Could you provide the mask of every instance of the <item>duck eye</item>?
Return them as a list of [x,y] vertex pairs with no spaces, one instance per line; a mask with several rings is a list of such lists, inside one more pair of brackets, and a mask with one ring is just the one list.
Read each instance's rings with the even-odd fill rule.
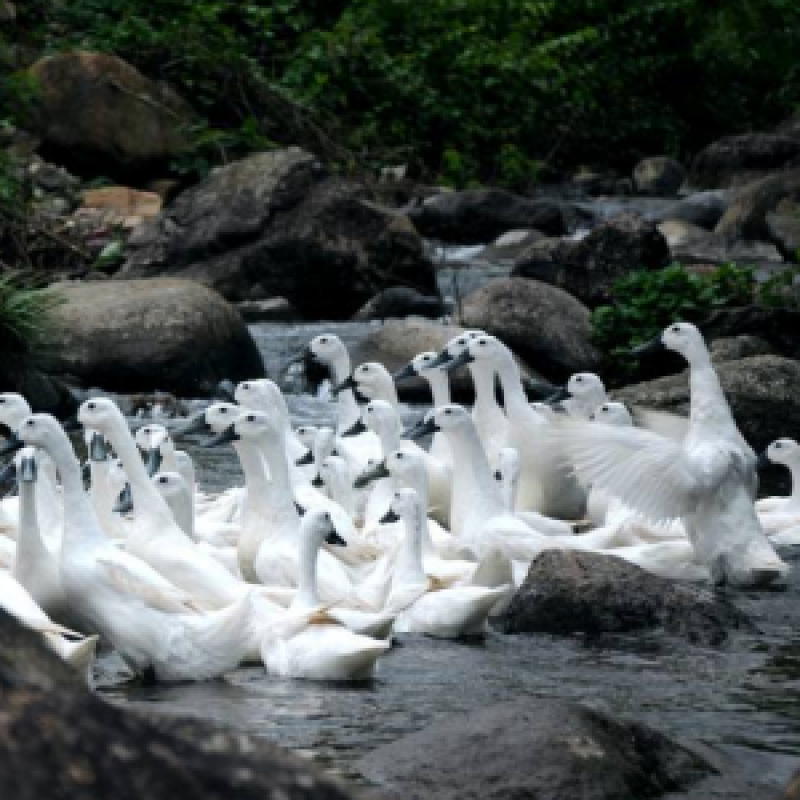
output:
[[479,342],[480,346],[485,347],[487,344],[488,343],[484,340],[483,340]]
[[256,419],[254,415],[248,415],[246,419],[247,419],[248,422],[252,423],[256,422]]
[[327,344],[328,340],[327,337],[324,337],[319,340],[320,344]]
[[220,408],[219,411],[222,414],[226,414],[228,413],[228,409],[226,408]]
[[575,380],[579,383],[583,381],[583,379],[581,376],[577,376]]
[[775,448],[777,449],[781,449],[782,448],[782,444],[779,442],[775,444]]
[[405,457],[404,456],[402,453],[398,453],[396,458],[401,460]]
[[92,402],[89,402],[87,405],[88,409],[93,411],[96,410],[96,404]]
[[26,421],[26,426],[29,427],[34,427],[35,423],[35,421],[31,419],[30,419]]
[[452,411],[451,409],[446,409],[445,412],[446,415],[451,415]]
[[7,402],[5,397],[0,397],[0,404]]
[[676,325],[671,328],[673,333],[679,333],[682,331],[681,330],[680,326]]

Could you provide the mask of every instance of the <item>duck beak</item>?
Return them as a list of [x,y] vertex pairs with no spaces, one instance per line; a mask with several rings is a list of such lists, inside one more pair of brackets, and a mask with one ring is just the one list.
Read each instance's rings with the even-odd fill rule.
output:
[[451,361],[452,357],[446,350],[440,352],[428,366],[430,368],[442,368]]
[[236,390],[236,385],[230,380],[226,379],[221,381],[217,384],[215,392],[216,396],[222,400],[222,401],[234,403],[236,402],[235,394]]
[[303,516],[306,512],[308,510],[296,501],[294,501],[294,505],[297,512],[300,516]]
[[130,484],[127,483],[121,492],[113,509],[114,512],[120,514],[126,514],[132,512],[134,509],[133,499]]
[[146,465],[148,476],[152,478],[159,470],[162,463],[162,456],[158,448],[152,448],[147,452]]
[[756,464],[756,470],[762,470],[772,465],[772,462],[767,453],[767,451],[763,451],[758,457]]
[[34,483],[36,481],[37,473],[37,466],[35,458],[28,456],[30,457],[23,457],[21,461],[18,478],[20,482]]
[[353,485],[357,489],[361,489],[365,488],[372,482],[384,478],[391,477],[384,460],[376,465],[361,472],[356,478]]
[[417,376],[417,371],[412,363],[409,363],[394,373],[392,377],[395,382],[398,382],[412,378]]
[[173,438],[181,438],[189,435],[203,433],[214,433],[206,419],[204,411],[189,420],[187,424],[173,433]]
[[90,460],[97,462],[102,462],[106,460],[108,455],[108,448],[104,436],[98,432],[94,432],[90,443],[89,454]]
[[474,362],[475,359],[468,349],[464,349],[459,355],[451,359],[441,366],[441,369],[446,372],[450,372],[464,365]]
[[348,429],[340,434],[340,438],[349,438],[367,432],[368,430],[362,419],[359,419]]
[[557,388],[559,389],[550,396],[545,399],[544,402],[550,405],[558,403],[570,398],[572,395],[566,386]]
[[327,544],[334,546],[343,547],[347,544],[345,540],[334,529],[326,535],[325,540]]
[[402,438],[415,439],[419,439],[431,434],[438,432],[441,430],[432,418],[427,420],[424,420],[402,434]]
[[313,358],[313,353],[306,346],[303,349],[287,360],[284,366],[284,370],[295,364],[304,363],[308,360]]
[[358,385],[353,375],[352,374],[338,385],[332,389],[332,396],[337,397],[343,391],[347,389],[352,389],[353,391],[357,391]]
[[309,449],[306,453],[295,461],[295,465],[299,467],[310,465],[314,463],[313,456],[312,452]]
[[17,482],[17,468],[15,460],[12,459],[2,470],[0,473],[0,496],[4,496],[13,489]]
[[235,430],[234,426],[230,424],[230,426],[204,444],[204,448],[209,449],[226,444],[235,442],[240,440],[240,436]]
[[0,448],[0,457],[13,453],[21,449],[25,446],[24,442],[16,435],[18,434],[12,432],[4,444]]
[[380,518],[379,522],[382,524],[386,524],[400,521],[399,515],[392,509],[390,509]]
[[657,353],[666,349],[662,341],[661,333],[653,339],[637,347],[633,348],[630,352],[631,356],[640,357]]
[[311,482],[311,485],[317,488],[321,488],[325,485],[323,480],[320,475],[316,475]]
[[81,471],[82,480],[85,485],[89,484],[91,480],[91,466],[90,461],[87,461],[82,464]]
[[494,478],[497,482],[502,481],[503,477],[501,471],[497,469],[494,473]]

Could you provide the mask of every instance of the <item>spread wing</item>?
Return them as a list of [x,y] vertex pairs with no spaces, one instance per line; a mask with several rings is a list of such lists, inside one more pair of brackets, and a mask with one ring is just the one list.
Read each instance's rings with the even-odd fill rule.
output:
[[685,438],[688,431],[689,423],[688,418],[672,413],[639,406],[630,407],[632,417],[636,426],[657,434],[677,442],[682,442]]

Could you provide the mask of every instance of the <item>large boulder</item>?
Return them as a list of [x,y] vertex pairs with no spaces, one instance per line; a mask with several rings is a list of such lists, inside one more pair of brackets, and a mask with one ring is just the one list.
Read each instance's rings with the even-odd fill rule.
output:
[[179,195],[156,219],[139,227],[128,243],[127,260],[118,276],[124,278],[169,274],[194,279],[220,291],[229,300],[245,300],[279,296],[285,298],[307,318],[338,319],[348,318],[381,289],[398,285],[411,287],[430,295],[437,294],[434,268],[423,252],[423,243],[407,218],[376,203],[370,187],[337,178],[328,178],[314,157],[296,147],[254,155],[213,171],[205,180]]
[[686,177],[686,172],[682,165],[674,159],[664,156],[646,158],[637,164],[633,173],[634,185],[638,194],[658,196],[673,196],[677,195]]
[[657,227],[666,240],[673,258],[681,263],[716,264],[736,263],[752,265],[757,264],[778,264],[783,262],[783,257],[774,244],[768,242],[747,240],[727,237],[704,229],[687,222],[673,220],[660,223]]
[[722,236],[772,240],[788,254],[794,258],[793,244],[797,243],[800,235],[800,227],[792,215],[798,208],[800,201],[800,168],[779,173],[743,187],[736,195],[716,227],[716,232]]
[[592,330],[589,310],[576,299],[560,289],[538,281],[514,277],[496,279],[464,299],[460,314],[461,323],[466,327],[482,329],[499,338],[538,372],[556,381],[562,380],[574,372],[596,368],[601,357],[591,341]]
[[721,599],[708,589],[655,576],[639,567],[610,554],[563,550],[544,551],[531,565],[526,579],[496,624],[506,633],[545,633],[559,635],[587,634],[598,635],[657,629],[682,637],[693,643],[717,645],[725,641],[730,630],[751,627],[744,615],[728,602]]
[[[760,451],[775,439],[800,429],[800,361],[772,355],[750,357],[717,365],[717,370],[721,384],[742,434],[756,451]],[[686,415],[690,405],[688,371],[624,388],[615,393],[617,398],[633,405],[639,405]]]
[[355,321],[366,321],[415,316],[430,318],[437,318],[443,316],[444,310],[441,298],[437,296],[425,295],[413,289],[406,287],[390,287],[378,293],[351,317]]
[[550,201],[529,199],[504,190],[493,188],[483,188],[458,192],[444,192],[429,198],[412,209],[408,214],[423,236],[447,242],[463,244],[482,244],[493,241],[499,236],[511,230],[532,228],[549,235],[561,235],[566,232],[563,216],[559,205]]
[[565,800],[637,800],[683,791],[714,772],[714,768],[699,755],[645,725],[615,718],[576,704],[542,698],[520,698],[466,714],[451,715],[425,729],[378,748],[359,762],[366,777],[406,800]]
[[542,242],[532,245],[530,259],[521,258],[513,270],[513,276],[537,279],[558,286],[589,305],[594,305],[607,301],[614,285],[619,279],[633,270],[643,269],[654,270],[667,265],[670,255],[666,242],[654,224],[633,213],[624,213],[598,226],[582,239],[561,241],[545,250],[541,248]]
[[711,340],[747,335],[760,337],[765,340],[776,354],[795,359],[800,359],[800,310],[793,308],[758,306],[753,306],[714,310],[703,323],[702,328],[705,336]]
[[727,207],[726,193],[721,191],[706,191],[695,193],[682,198],[662,211],[657,216],[657,221],[680,220],[710,230],[714,228],[724,213]]
[[800,161],[800,139],[779,133],[749,133],[724,138],[712,143],[698,153],[692,164],[690,178],[692,185],[702,188],[713,189],[737,187],[759,179]]
[[42,368],[51,374],[70,375],[86,387],[94,386],[113,391],[130,392],[160,389],[182,396],[196,396],[204,394],[224,378],[235,380],[264,376],[264,370],[259,353],[240,315],[216,293],[195,282],[170,279],[139,280],[60,285],[57,290],[65,301],[54,310],[52,330],[42,358]]
[[62,800],[95,800],[99,798],[164,800],[177,797],[187,800],[219,800],[236,796],[237,800],[250,800],[279,797],[288,800],[345,800],[357,795],[324,775],[306,761],[293,756],[276,746],[197,721],[174,719],[150,719],[102,701],[83,687],[71,670],[44,646],[36,636],[0,610],[0,797],[29,800],[47,797]]
[[42,58],[29,69],[37,88],[37,119],[45,153],[52,156],[53,160],[81,174],[95,176],[100,174],[138,179],[164,165],[187,148],[186,128],[193,116],[185,103],[165,85],[151,81],[128,63],[110,54],[91,52],[68,52]]

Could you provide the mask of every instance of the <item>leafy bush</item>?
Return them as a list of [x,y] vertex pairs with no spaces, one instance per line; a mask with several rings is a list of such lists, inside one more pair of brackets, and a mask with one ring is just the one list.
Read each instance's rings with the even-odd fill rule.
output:
[[763,282],[758,282],[751,268],[727,264],[709,273],[694,273],[677,263],[663,269],[654,271],[643,270],[632,272],[616,283],[613,290],[613,304],[598,307],[592,314],[594,340],[609,355],[611,372],[625,372],[630,366],[629,351],[634,347],[651,339],[671,323],[678,321],[701,322],[713,309],[758,303],[765,305],[795,305],[798,296],[791,290],[799,274],[794,270],[788,270]]
[[0,347],[6,355],[24,355],[35,354],[37,347],[41,344],[50,324],[49,319],[51,311],[62,302],[61,298],[54,290],[31,287],[17,276],[3,274],[0,278]]

